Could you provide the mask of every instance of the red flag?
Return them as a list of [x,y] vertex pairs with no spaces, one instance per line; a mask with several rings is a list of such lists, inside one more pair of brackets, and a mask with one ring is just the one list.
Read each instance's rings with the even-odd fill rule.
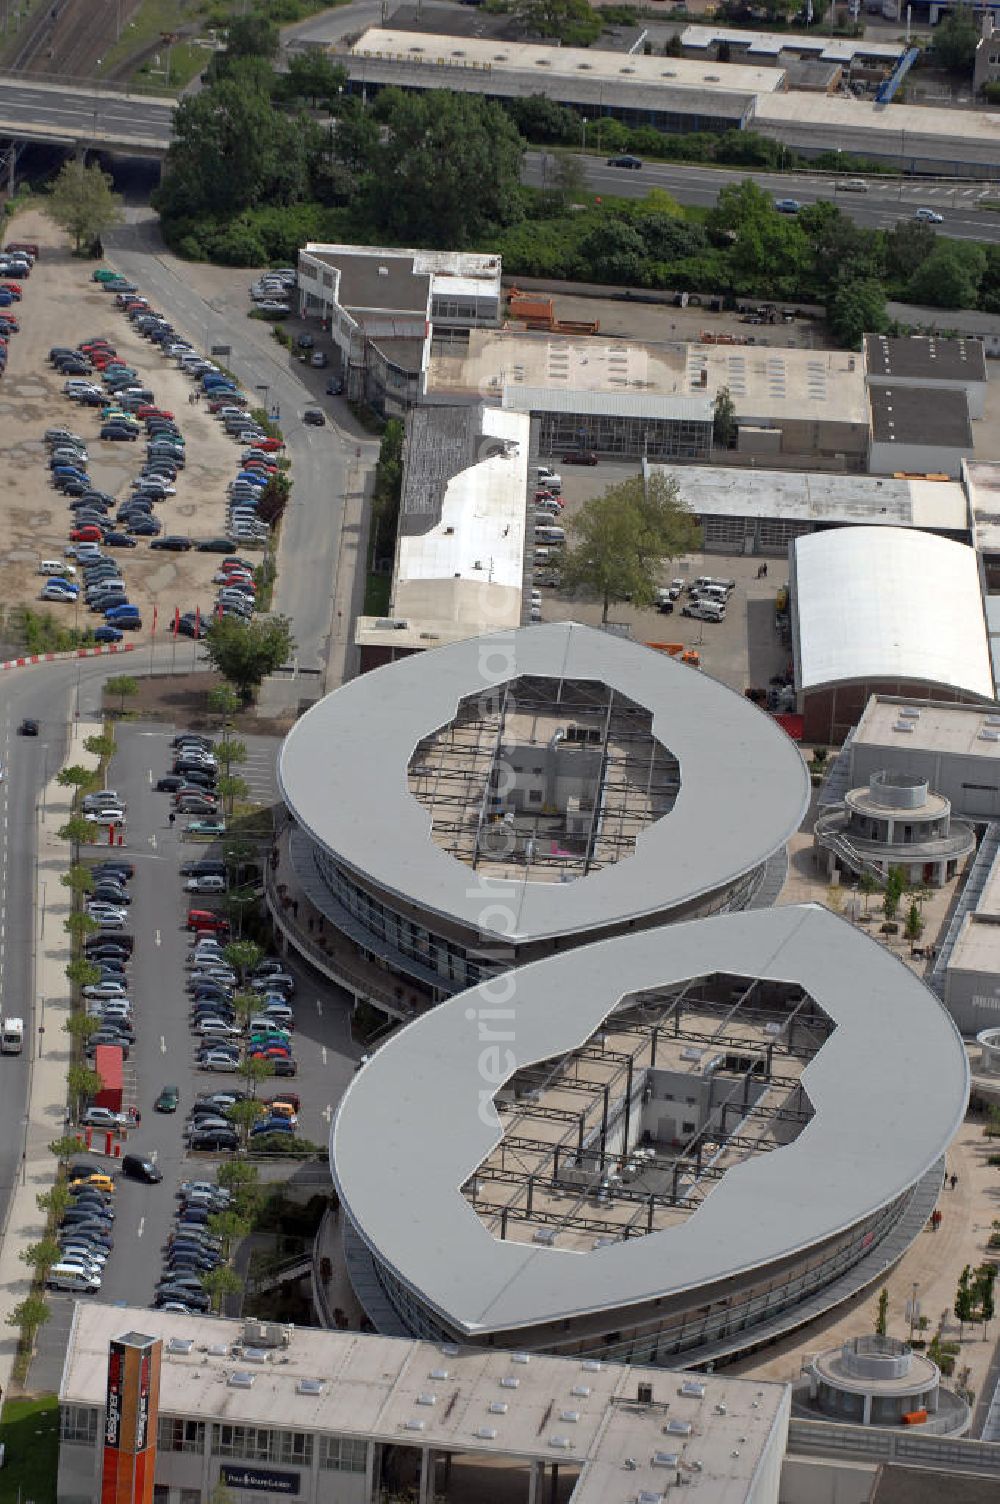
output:
[[158,607],[154,602],[153,612],[151,633],[155,634],[157,625],[158,611]]
[[179,607],[175,605],[173,628],[173,634],[176,636],[179,632],[179,622],[180,618]]

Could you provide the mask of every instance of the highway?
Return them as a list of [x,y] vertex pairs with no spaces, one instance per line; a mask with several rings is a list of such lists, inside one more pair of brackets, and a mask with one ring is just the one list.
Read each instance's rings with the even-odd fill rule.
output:
[[[220,344],[232,350],[223,360],[251,394],[257,391],[272,409],[277,406],[292,468],[293,492],[282,526],[275,608],[293,621],[299,667],[326,672],[345,490],[357,447],[334,427],[306,427],[300,419],[305,406],[317,405],[309,388],[301,381],[286,352],[273,339],[270,324],[246,318],[250,306],[244,283],[233,276],[229,294],[206,302],[185,276],[185,265],[165,253],[156,218],[148,210],[127,210],[128,222],[109,233],[105,242],[109,258],[202,350]],[[361,445],[369,461],[378,448],[369,441]]]
[[61,84],[22,81],[8,76],[0,77],[0,135],[43,141],[102,143],[135,150],[137,142],[145,150],[166,151],[172,132],[173,100],[90,87],[82,82]]
[[[670,163],[645,162],[640,171],[609,167],[605,156],[577,154],[589,192],[603,196],[642,197],[653,189],[664,190],[684,205],[712,207],[722,187],[750,178],[777,198],[793,198],[805,205],[825,199],[833,201],[858,224],[871,228],[891,228],[901,219],[911,218],[917,207],[926,206],[944,215],[938,232],[952,238],[1000,242],[1000,214],[977,207],[985,185],[971,182],[959,183],[929,180],[867,178],[868,192],[835,192],[833,178],[824,174],[768,173]],[[552,153],[528,151],[522,179],[530,186],[539,187],[552,182],[557,159]]]

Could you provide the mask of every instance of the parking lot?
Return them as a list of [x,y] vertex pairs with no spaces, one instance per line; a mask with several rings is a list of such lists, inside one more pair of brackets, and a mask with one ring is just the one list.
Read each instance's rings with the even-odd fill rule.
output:
[[[789,655],[774,625],[774,604],[777,591],[787,580],[787,561],[768,558],[768,576],[758,578],[762,558],[717,553],[698,553],[664,564],[663,584],[674,577],[692,581],[701,574],[735,579],[737,585],[729,601],[725,619],[718,623],[683,617],[677,607],[667,616],[654,608],[639,609],[626,602],[613,603],[608,616],[636,641],[680,643],[699,652],[702,669],[741,693],[749,686],[766,688],[771,677],[785,670]],[[636,466],[618,462],[603,462],[593,467],[564,466],[557,457],[547,463],[562,476],[564,508],[556,522],[566,526],[568,542],[573,542],[568,522],[587,500],[636,475]],[[541,617],[543,621],[572,620],[599,626],[601,619],[600,603],[560,595],[557,590],[541,586]]]
[[[186,892],[179,867],[185,862],[219,856],[221,848],[184,839],[184,819],[169,823],[170,795],[155,791],[155,780],[170,769],[173,728],[151,722],[136,722],[118,727],[118,746],[107,781],[128,806],[123,846],[114,853],[134,864],[127,931],[135,938],[128,974],[135,1038],[125,1069],[125,1101],[138,1109],[139,1121],[125,1136],[121,1150],[152,1160],[164,1176],[160,1184],[145,1184],[119,1175],[115,1195],[114,1247],[104,1268],[100,1299],[149,1305],[161,1272],[161,1251],[171,1232],[177,1188],[183,1179],[212,1179],[225,1154],[190,1154],[185,1141],[186,1119],[197,1094],[246,1087],[243,1077],[197,1069],[186,981],[193,938],[184,927],[189,906],[222,909],[220,901]],[[284,1086],[300,1098],[297,1136],[325,1145],[334,1109],[352,1076],[360,1050],[350,1039],[349,1003],[329,985],[289,961],[287,968],[295,979],[293,1049],[299,1070],[293,1079],[268,1078],[258,1090],[262,1097],[279,1096]],[[53,1319],[42,1338],[45,1354],[62,1339],[74,1295],[52,1292]],[[257,736],[248,749],[261,779],[268,759],[272,770],[277,741]],[[156,1098],[167,1085],[179,1087],[179,1109],[172,1114],[153,1110]],[[87,860],[100,861],[101,850],[94,847]],[[85,1158],[98,1164],[103,1157],[92,1153]],[[288,1160],[288,1173],[294,1173],[296,1161]]]
[[[11,340],[7,371],[0,385],[0,459],[7,481],[0,496],[0,562],[3,566],[6,606],[37,601],[42,581],[36,573],[40,559],[61,557],[68,538],[70,513],[66,499],[51,489],[43,437],[45,429],[62,425],[83,437],[89,454],[88,472],[96,488],[121,498],[141,466],[143,445],[100,441],[100,409],[79,407],[62,394],[63,378],[48,364],[48,349],[98,337],[108,339],[154,393],[157,404],[173,412],[186,440],[187,464],[176,480],[176,493],[158,504],[156,512],[165,533],[187,535],[195,541],[224,534],[226,489],[240,452],[203,405],[190,404],[191,380],[136,333],[109,295],[90,279],[96,263],[72,258],[54,227],[36,210],[18,217],[17,238],[36,241],[42,250],[16,310],[22,328]],[[166,631],[176,606],[183,612],[199,606],[206,617],[212,609],[217,555],[151,551],[149,538],[139,538],[137,548],[121,552],[120,561],[131,601],[137,602],[148,630],[154,603],[159,606],[159,630]],[[93,624],[78,606],[47,602],[46,609],[67,626]]]

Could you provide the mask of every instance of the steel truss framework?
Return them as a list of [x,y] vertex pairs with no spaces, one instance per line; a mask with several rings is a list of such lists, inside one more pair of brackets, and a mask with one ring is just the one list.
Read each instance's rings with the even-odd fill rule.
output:
[[[565,1233],[579,1247],[581,1237],[603,1242],[645,1235],[694,1212],[734,1162],[789,1144],[814,1115],[799,1075],[836,1027],[800,985],[717,975],[690,980],[678,988],[631,995],[607,1018],[603,1030],[567,1055],[525,1067],[509,1082],[497,1107],[505,1127],[502,1139],[462,1189],[494,1236],[525,1236],[530,1223],[535,1241],[552,1242]],[[660,1068],[675,1070],[686,1057],[693,1082],[700,1082],[709,1061],[713,1078],[731,1082],[731,1089],[680,1142],[667,1145],[643,1134],[642,1117],[648,1074]],[[631,1180],[620,1178],[637,1146],[644,1148],[641,1167]]]

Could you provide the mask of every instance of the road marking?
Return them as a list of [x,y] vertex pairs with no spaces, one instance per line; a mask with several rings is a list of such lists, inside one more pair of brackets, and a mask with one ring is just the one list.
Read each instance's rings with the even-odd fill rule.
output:
[[153,770],[149,769],[147,773],[148,778],[148,782],[150,789],[152,789],[153,783]]
[[321,1048],[322,1064],[325,1066],[327,1063],[327,1050],[324,1044]]
[[155,945],[158,947],[162,944],[161,937],[161,932],[157,929],[155,932],[154,941]]
[[161,1035],[160,1040],[160,1044],[161,1054],[165,1055],[166,1051],[166,1045],[164,1036]]
[[318,1016],[321,1017],[323,1012],[322,1000],[318,998],[316,1000],[316,1008]]
[[148,840],[151,847],[156,851],[157,845],[157,841],[155,833],[154,833],[149,836]]
[[332,1121],[332,1105],[329,1103],[323,1111],[322,1115],[326,1120],[328,1124]]
[[158,1155],[158,1148],[151,1151],[148,1157],[153,1164],[157,1163]]
[[142,1237],[144,1229],[144,1217],[141,1217],[138,1226],[137,1231],[137,1235],[140,1239]]

